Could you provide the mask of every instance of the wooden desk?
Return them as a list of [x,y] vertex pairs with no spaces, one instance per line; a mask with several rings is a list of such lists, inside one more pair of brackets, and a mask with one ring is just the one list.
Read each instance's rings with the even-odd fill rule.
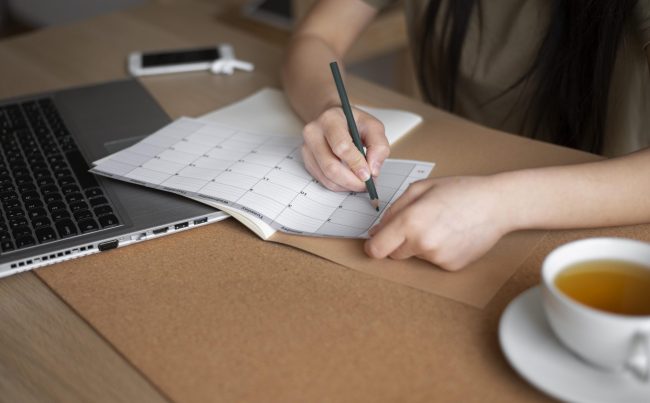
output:
[[[514,296],[539,282],[539,265],[546,253],[559,244],[579,237],[603,235],[625,236],[650,241],[650,227],[642,226],[586,231],[556,232],[548,235],[485,309],[478,309],[353,271],[288,247],[262,242],[232,220],[210,226],[0,280],[0,401],[164,401],[193,402],[212,401],[544,401],[548,399],[524,382],[507,364],[498,348],[497,327],[501,311]],[[145,79],[144,83],[171,115],[198,115],[248,95],[262,86],[277,85],[281,50],[215,22],[209,5],[156,5],[39,32],[0,43],[0,98],[124,77],[124,59],[129,50],[168,47],[227,40],[235,44],[239,55],[256,63],[256,73],[223,77],[201,73]],[[431,108],[352,77],[349,92],[369,100],[413,110],[432,120],[438,114]],[[205,286],[187,289],[188,275],[205,275]],[[164,306],[182,307],[188,315],[170,318]],[[45,282],[64,292],[65,302],[52,292]],[[201,303],[207,297],[219,302],[211,307]],[[152,308],[152,297],[162,302]],[[123,281],[126,274],[135,281]],[[105,300],[109,307],[96,305]]]

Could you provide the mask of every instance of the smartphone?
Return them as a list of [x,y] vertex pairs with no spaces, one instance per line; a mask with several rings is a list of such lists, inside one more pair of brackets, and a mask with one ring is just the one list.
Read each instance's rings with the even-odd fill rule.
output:
[[145,52],[134,52],[129,55],[128,60],[128,69],[131,75],[138,76],[209,70],[210,70],[214,62],[225,57],[230,57],[233,53],[231,45],[227,44],[221,44],[216,46],[188,49],[181,49],[165,51]]

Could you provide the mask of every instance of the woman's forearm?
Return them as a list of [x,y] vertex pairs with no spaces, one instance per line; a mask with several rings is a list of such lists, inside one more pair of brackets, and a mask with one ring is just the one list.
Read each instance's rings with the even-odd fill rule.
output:
[[494,177],[496,189],[505,197],[509,226],[512,230],[533,228],[546,229],[581,228],[623,225],[650,222],[650,149],[645,149],[623,157],[592,163],[525,170],[502,173]]
[[336,60],[342,66],[341,60],[360,34],[376,15],[377,10],[361,0],[322,0],[317,3],[294,33],[286,54],[282,69],[282,82],[287,95],[294,109],[304,121],[308,122],[313,120],[329,107],[340,104],[329,66],[329,63]]
[[297,36],[293,39],[282,69],[282,80],[285,91],[294,109],[303,120],[308,122],[314,119],[330,106],[336,105],[339,103],[337,94],[329,68],[329,62],[340,59],[325,41],[316,36],[306,34]]

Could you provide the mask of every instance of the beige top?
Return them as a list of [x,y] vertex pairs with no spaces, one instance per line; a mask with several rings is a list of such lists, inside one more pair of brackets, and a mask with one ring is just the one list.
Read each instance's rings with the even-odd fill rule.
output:
[[[549,22],[552,2],[545,0],[501,0],[484,2],[471,17],[465,43],[463,47],[457,87],[455,113],[490,127],[513,133],[526,133],[524,118],[533,85],[520,86],[491,102],[486,102],[500,94],[528,69],[535,59]],[[613,72],[608,104],[608,114],[605,124],[603,154],[607,156],[618,156],[650,146],[650,89],[648,63],[643,49],[650,41],[650,0],[639,0],[634,11],[633,19],[626,25]],[[417,43],[421,36],[416,23],[424,14],[427,1],[405,0],[405,8],[412,43]],[[364,0],[377,8],[390,4],[392,0]],[[479,11],[483,24],[483,30],[479,38]]]

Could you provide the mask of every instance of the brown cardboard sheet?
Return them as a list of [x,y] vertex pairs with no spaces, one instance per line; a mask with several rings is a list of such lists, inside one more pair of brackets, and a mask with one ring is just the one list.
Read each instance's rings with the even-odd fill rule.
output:
[[[321,239],[300,237],[277,232],[270,240],[290,245],[310,252],[350,268],[477,307],[483,307],[524,261],[544,235],[544,231],[521,231],[506,235],[483,257],[460,272],[450,273],[443,271],[424,261],[414,258],[403,261],[370,259],[364,254],[362,240]],[[483,175],[509,170],[589,161],[599,158],[592,155],[493,131],[447,114],[429,109],[421,111],[425,119],[424,123],[394,145],[390,157],[432,161],[437,162],[431,177],[455,175]]]

